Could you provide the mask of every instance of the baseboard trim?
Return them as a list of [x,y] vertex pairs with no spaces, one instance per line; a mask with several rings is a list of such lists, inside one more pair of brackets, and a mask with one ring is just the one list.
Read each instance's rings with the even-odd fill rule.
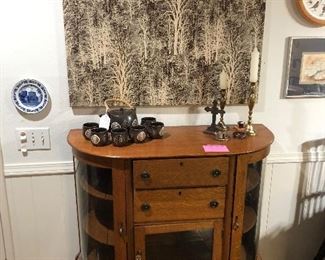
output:
[[[61,162],[47,162],[39,163],[17,164],[7,164],[4,166],[5,172],[5,177],[16,177],[29,176],[52,175],[64,175],[73,173],[73,161],[63,161]],[[325,161],[325,151],[319,151],[317,152],[309,152],[301,153],[297,152],[293,153],[272,153],[267,157],[266,162],[268,164],[299,163],[306,162],[321,162]]]

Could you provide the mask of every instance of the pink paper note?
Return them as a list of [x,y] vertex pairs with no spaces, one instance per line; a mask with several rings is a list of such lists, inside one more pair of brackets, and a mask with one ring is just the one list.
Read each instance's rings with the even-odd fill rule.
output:
[[205,152],[229,152],[229,150],[226,145],[218,145],[206,144],[208,145],[203,145],[203,148]]

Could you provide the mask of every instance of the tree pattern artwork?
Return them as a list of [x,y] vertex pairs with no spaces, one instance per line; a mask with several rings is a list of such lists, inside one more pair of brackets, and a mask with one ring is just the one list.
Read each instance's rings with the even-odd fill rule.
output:
[[212,103],[218,93],[219,76],[223,69],[227,74],[229,82],[227,98],[227,104],[243,104],[248,101],[250,56],[255,45],[261,51],[263,34],[265,7],[264,0],[63,0],[65,31],[71,106],[102,106],[105,99],[119,99],[135,105],[152,106],[202,105]]

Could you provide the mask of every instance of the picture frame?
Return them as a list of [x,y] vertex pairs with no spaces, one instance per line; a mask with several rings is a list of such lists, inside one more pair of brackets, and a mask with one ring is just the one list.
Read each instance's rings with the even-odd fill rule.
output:
[[291,37],[289,40],[289,51],[287,75],[284,94],[285,98],[318,98],[325,97],[325,37]]

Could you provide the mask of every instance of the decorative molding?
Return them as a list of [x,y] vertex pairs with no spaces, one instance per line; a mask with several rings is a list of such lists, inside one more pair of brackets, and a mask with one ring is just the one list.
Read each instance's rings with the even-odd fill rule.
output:
[[321,161],[325,161],[325,151],[317,151],[315,152],[301,152],[281,153],[272,153],[267,157],[266,162],[266,163],[271,164],[292,163],[312,162]]
[[[29,163],[27,164],[6,164],[4,168],[5,168],[5,177],[12,177],[31,176],[50,175],[54,175],[73,174],[73,161],[60,161],[58,162]],[[265,163],[269,164],[298,163],[307,162],[325,161],[325,151],[319,151],[317,152],[309,152],[275,153],[271,153],[267,158]]]
[[57,175],[72,174],[73,172],[73,161],[61,161],[57,162],[48,162],[38,163],[16,164],[5,164],[4,169],[5,177],[15,177],[28,176],[51,175]]

